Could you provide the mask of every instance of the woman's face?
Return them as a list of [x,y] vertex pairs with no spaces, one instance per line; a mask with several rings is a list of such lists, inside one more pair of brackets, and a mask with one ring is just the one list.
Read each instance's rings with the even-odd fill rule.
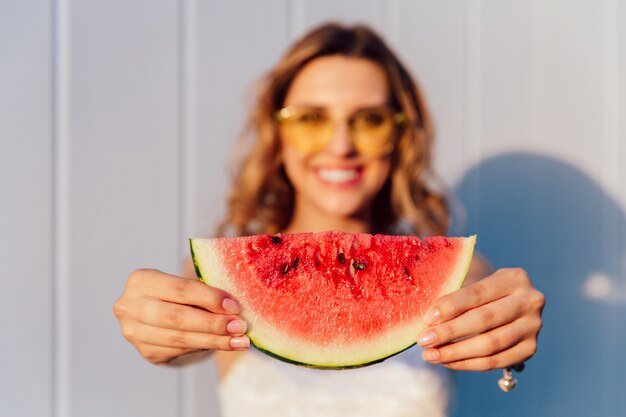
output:
[[390,161],[388,156],[373,156],[361,154],[355,147],[350,137],[349,128],[345,120],[356,111],[384,105],[388,99],[389,88],[384,70],[379,64],[366,59],[334,55],[315,59],[305,66],[294,79],[286,95],[284,106],[321,108],[336,120],[331,138],[322,149],[310,154],[304,154],[282,138],[282,157],[287,174],[295,190],[296,209],[307,216],[319,216],[335,218],[366,218],[370,204],[385,182],[390,172]]

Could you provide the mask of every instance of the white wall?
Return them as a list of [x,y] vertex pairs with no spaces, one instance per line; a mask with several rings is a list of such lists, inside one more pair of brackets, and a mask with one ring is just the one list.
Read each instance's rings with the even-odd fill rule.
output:
[[381,31],[419,78],[431,104],[438,129],[437,168],[466,210],[454,228],[457,233],[479,233],[479,248],[496,266],[523,265],[548,297],[540,350],[521,377],[519,390],[506,397],[495,390],[496,373],[459,375],[458,416],[535,415],[618,416],[626,411],[622,380],[626,372],[626,144],[626,2],[618,0],[449,0],[445,1],[407,0],[292,0],[211,2],[199,0],[122,1],[68,0],[0,0],[0,257],[3,277],[0,281],[0,416],[92,417],[103,416],[216,416],[211,363],[180,371],[151,366],[143,362],[121,335],[110,309],[131,270],[148,266],[175,272],[186,253],[186,236],[208,234],[224,211],[229,151],[250,102],[252,82],[272,65],[292,39],[310,27],[328,19],[368,22]]

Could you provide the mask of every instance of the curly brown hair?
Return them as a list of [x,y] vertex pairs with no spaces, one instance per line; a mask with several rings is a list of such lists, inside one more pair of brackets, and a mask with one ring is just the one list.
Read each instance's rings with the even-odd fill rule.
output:
[[251,114],[242,139],[252,139],[248,147],[244,147],[244,156],[240,157],[228,201],[228,213],[216,231],[218,235],[244,235],[281,232],[289,225],[294,208],[294,190],[281,163],[281,150],[277,123],[273,116],[275,111],[281,108],[291,82],[305,65],[318,57],[336,55],[368,59],[380,65],[387,75],[390,88],[390,104],[405,114],[408,120],[396,149],[392,155],[392,169],[386,182],[373,201],[370,229],[371,233],[410,233],[422,235],[445,234],[449,221],[448,204],[443,196],[430,188],[427,182],[434,177],[431,166],[433,139],[433,126],[424,98],[410,74],[382,39],[368,27],[361,25],[347,27],[333,22],[316,28],[297,41],[259,84],[258,100]]

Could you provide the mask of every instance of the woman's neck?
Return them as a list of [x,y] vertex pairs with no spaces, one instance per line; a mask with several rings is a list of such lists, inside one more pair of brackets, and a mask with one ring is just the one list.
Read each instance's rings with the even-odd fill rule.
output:
[[326,213],[304,213],[295,209],[294,215],[286,229],[282,232],[287,233],[322,232],[323,231],[335,230],[344,232],[361,233],[366,233],[370,231],[370,225],[367,216],[363,215],[362,216],[340,217],[324,214]]

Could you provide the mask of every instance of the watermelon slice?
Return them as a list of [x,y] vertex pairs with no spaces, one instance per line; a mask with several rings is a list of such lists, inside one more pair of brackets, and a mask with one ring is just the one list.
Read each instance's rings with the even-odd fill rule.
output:
[[412,346],[425,325],[420,318],[438,297],[460,288],[468,270],[475,242],[475,236],[467,238],[432,237],[421,240],[416,237],[323,232],[313,233],[254,236],[231,238],[191,239],[190,243],[194,262],[199,279],[209,285],[223,289],[240,301],[243,309],[241,315],[248,323],[248,337],[257,348],[284,361],[311,367],[337,369],[359,367],[379,362]]

